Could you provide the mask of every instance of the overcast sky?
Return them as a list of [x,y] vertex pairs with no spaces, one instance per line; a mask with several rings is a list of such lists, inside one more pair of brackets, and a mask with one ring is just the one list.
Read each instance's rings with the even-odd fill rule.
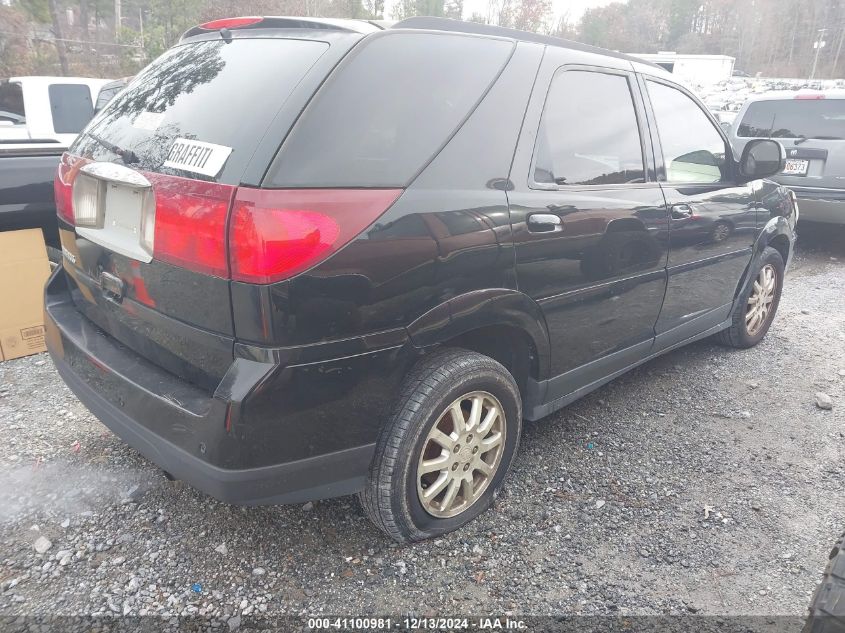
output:
[[[555,19],[567,14],[570,21],[577,21],[586,9],[610,4],[613,0],[551,0]],[[474,13],[487,14],[489,1],[487,0],[464,0],[464,17],[467,18]],[[391,20],[391,16],[392,7],[396,4],[398,0],[386,0],[385,5],[385,17]]]

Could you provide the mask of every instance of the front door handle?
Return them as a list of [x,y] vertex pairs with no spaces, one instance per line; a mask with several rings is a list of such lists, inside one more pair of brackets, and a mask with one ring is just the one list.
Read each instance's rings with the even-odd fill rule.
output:
[[549,213],[536,213],[528,216],[527,220],[528,230],[532,232],[549,232],[561,230],[563,223],[562,219],[558,215]]
[[691,217],[693,214],[693,209],[687,204],[676,204],[671,207],[671,215],[672,219],[685,219]]

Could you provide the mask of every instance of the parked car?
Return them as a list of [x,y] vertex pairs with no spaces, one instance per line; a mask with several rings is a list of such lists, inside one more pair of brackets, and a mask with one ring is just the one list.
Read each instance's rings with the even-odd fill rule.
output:
[[77,134],[90,120],[94,113],[94,105],[101,87],[111,81],[106,79],[71,77],[28,76],[24,77],[14,77],[0,83],[0,140],[21,142],[29,140],[59,142],[66,147],[73,141]]
[[731,129],[731,140],[737,152],[741,152],[746,143],[753,139],[774,137],[786,147],[787,159],[783,172],[773,177],[775,181],[791,188],[800,200],[802,219],[828,223],[845,224],[845,91],[835,90],[826,92],[806,91],[771,93],[752,97],[741,109]]
[[[60,249],[53,182],[60,158],[66,148],[60,142],[21,142],[0,140],[0,231],[36,228],[42,229],[46,244],[53,249]],[[52,260],[58,262],[57,251],[50,251]]]
[[775,140],[756,140],[736,160],[725,135],[701,103],[662,69],[620,54],[537,34],[435,18],[410,18],[385,29],[367,22],[301,18],[235,18],[197,26],[137,77],[89,125],[62,159],[56,182],[64,260],[45,288],[47,341],[58,371],[77,396],[114,432],[170,474],[225,502],[244,504],[291,503],[357,493],[374,524],[400,543],[455,530],[489,508],[514,459],[524,419],[538,420],[658,354],[713,334],[732,347],[751,347],[764,337],[774,317],[793,246],[797,209],[787,190],[762,178],[783,169],[783,149]]
[[[100,79],[53,77],[19,77],[0,83],[0,231],[34,228],[42,229],[51,259],[58,263],[57,252],[60,247],[53,184],[60,157],[74,137],[88,122],[96,111],[100,109],[126,84],[125,80],[110,81]],[[96,103],[96,108],[92,107],[92,98]]]

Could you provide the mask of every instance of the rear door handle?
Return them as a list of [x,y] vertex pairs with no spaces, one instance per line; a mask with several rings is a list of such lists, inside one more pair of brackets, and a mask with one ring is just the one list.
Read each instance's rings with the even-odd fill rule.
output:
[[528,216],[527,220],[528,230],[532,232],[548,232],[557,231],[562,229],[563,222],[558,215],[549,213],[536,213]]
[[671,215],[672,219],[683,219],[691,217],[693,214],[693,209],[687,204],[676,204],[671,207]]

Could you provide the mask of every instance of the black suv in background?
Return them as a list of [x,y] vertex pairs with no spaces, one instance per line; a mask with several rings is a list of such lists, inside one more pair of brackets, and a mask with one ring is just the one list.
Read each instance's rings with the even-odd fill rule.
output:
[[696,99],[662,70],[632,58],[540,35],[434,18],[412,18],[387,29],[366,22],[279,18],[238,18],[203,24],[136,77],[83,132],[62,161],[55,181],[64,260],[45,288],[48,345],[59,373],[84,404],[119,436],[172,475],[223,501],[246,504],[287,503],[357,493],[374,523],[397,541],[419,540],[458,528],[488,508],[514,459],[523,419],[537,420],[658,354],[712,334],[736,348],[760,342],[773,319],[793,246],[797,208],[788,191],[761,178],[783,169],[783,150],[775,140],[752,140],[737,162],[719,126]]

